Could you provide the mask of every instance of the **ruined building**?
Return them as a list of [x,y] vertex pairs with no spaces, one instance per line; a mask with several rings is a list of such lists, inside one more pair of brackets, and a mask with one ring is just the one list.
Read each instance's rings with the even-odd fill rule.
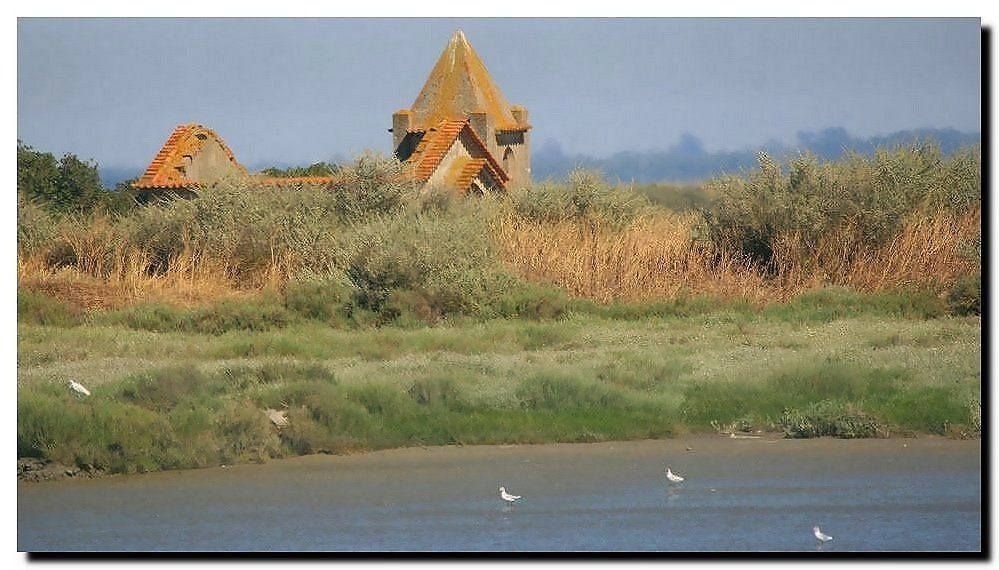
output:
[[335,177],[311,177],[277,178],[251,174],[238,162],[229,148],[214,131],[198,124],[184,124],[176,127],[140,178],[131,185],[137,190],[137,199],[148,202],[151,198],[172,196],[193,197],[201,186],[229,178],[244,178],[257,184],[308,185],[319,185],[334,182]]
[[461,30],[454,33],[411,108],[398,111],[392,115],[393,148],[397,157],[402,160],[414,177],[428,186],[454,187],[463,193],[503,189],[527,184],[530,180],[529,125],[527,110],[521,106],[510,106]]
[[[411,108],[393,113],[392,120],[393,150],[404,166],[404,174],[426,188],[438,187],[476,194],[527,184],[530,180],[529,129],[527,109],[508,104],[461,30],[453,35]],[[133,184],[141,200],[170,195],[192,197],[201,186],[227,178],[244,178],[256,184],[307,185],[325,185],[335,183],[337,177],[272,178],[251,174],[237,161],[232,152],[214,131],[197,123],[177,126],[140,178]]]

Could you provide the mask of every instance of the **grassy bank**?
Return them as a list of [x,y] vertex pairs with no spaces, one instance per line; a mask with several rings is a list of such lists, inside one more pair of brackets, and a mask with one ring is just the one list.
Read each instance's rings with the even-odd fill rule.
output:
[[[421,328],[336,329],[318,321],[301,321],[261,331],[236,329],[221,333],[155,332],[117,324],[91,322],[70,327],[23,323],[18,329],[18,455],[119,472],[206,466],[317,452],[337,453],[416,445],[592,441],[666,437],[687,433],[767,430],[793,437],[874,437],[926,433],[968,438],[980,433],[980,319],[919,315],[919,311],[834,289],[816,304],[805,299],[759,311],[746,305],[649,316],[648,307],[629,316],[624,307],[573,307],[561,321],[503,319]],[[91,398],[75,399],[63,383],[72,377],[93,389]],[[263,413],[267,408],[286,412],[288,425],[279,429]]]
[[[915,432],[971,437],[980,433],[981,159],[977,146],[944,156],[932,145],[912,145],[826,163],[806,154],[782,165],[761,154],[759,169],[709,181],[676,212],[630,188],[614,187],[593,172],[576,171],[564,182],[545,182],[471,200],[433,190],[421,192],[402,178],[398,161],[363,155],[330,187],[256,187],[243,179],[199,189],[198,197],[119,209],[55,208],[18,188],[18,454],[111,472],[197,467],[313,452],[343,452],[409,445],[613,440],[668,436],[691,432],[774,431],[793,437],[874,437]],[[92,388],[93,396],[78,400],[65,388],[69,378]],[[266,411],[288,418],[283,428],[273,423]]]

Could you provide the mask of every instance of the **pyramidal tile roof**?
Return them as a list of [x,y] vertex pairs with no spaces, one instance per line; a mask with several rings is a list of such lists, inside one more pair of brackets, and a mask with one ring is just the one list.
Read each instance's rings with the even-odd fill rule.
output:
[[527,130],[530,125],[518,123],[509,105],[482,62],[461,30],[456,30],[412,106],[413,122],[410,131],[424,131],[438,124],[443,120],[466,120],[471,112],[484,111],[494,121],[496,130]]
[[245,169],[236,160],[232,152],[215,132],[201,125],[192,123],[177,126],[140,178],[132,186],[138,188],[179,188],[197,186],[197,182],[188,179],[178,167],[183,165],[184,156],[194,156],[210,140],[217,142],[226,154],[229,160],[241,171],[245,173]]

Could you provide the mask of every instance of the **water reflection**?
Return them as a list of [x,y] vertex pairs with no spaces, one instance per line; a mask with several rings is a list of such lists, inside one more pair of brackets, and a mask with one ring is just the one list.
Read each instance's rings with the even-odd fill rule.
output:
[[674,506],[677,500],[680,496],[682,492],[680,487],[667,486],[667,491],[666,500],[667,506]]

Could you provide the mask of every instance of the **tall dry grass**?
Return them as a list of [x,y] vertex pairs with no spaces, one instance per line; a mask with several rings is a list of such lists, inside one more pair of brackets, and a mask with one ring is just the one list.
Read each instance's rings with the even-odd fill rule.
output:
[[[116,240],[100,241],[108,237],[103,222],[96,222],[90,231],[79,231],[50,247],[27,253],[19,253],[17,260],[17,285],[19,291],[36,292],[60,299],[72,307],[92,311],[118,308],[142,302],[159,302],[181,307],[190,307],[223,298],[251,296],[276,281],[274,274],[280,272],[280,266],[267,267],[264,274],[249,283],[235,277],[228,260],[189,246],[171,256],[165,270],[154,271],[154,256],[142,248]],[[62,258],[69,253],[72,263]],[[68,243],[71,251],[65,251]]]
[[920,286],[941,293],[949,289],[959,276],[977,271],[978,262],[966,253],[967,245],[980,237],[980,208],[961,213],[946,211],[912,216],[903,223],[900,230],[883,245],[869,247],[848,224],[833,230],[814,248],[807,247],[801,237],[793,233],[778,236],[773,245],[777,275],[769,275],[746,259],[698,238],[700,218],[695,214],[678,215],[667,213],[643,216],[620,228],[583,221],[535,222],[508,216],[496,228],[502,259],[514,272],[531,281],[549,282],[564,289],[573,296],[601,301],[667,299],[697,295],[724,298],[741,298],[757,304],[786,300],[804,291],[831,285],[847,286],[863,293]]
[[623,227],[575,220],[567,220],[555,223],[532,221],[509,216],[497,223],[496,233],[502,259],[511,270],[528,280],[551,283],[566,290],[570,295],[605,302],[621,300],[673,299],[689,295],[703,295],[727,298],[740,297],[757,302],[764,302],[771,295],[765,279],[746,261],[717,250],[713,245],[696,238],[697,214],[678,215],[666,213],[639,217]]
[[757,305],[783,301],[805,291],[832,285],[867,292],[923,287],[944,296],[961,276],[977,276],[980,266],[980,156],[973,150],[942,158],[934,149],[919,147],[826,163],[805,155],[785,167],[762,155],[760,171],[718,178],[703,188],[712,201],[698,211],[674,212],[653,205],[639,194],[609,185],[596,173],[575,171],[565,184],[548,182],[470,203],[421,195],[396,181],[397,164],[361,158],[339,185],[326,188],[278,188],[231,182],[202,190],[197,198],[144,207],[122,215],[57,216],[24,199],[18,202],[18,289],[50,294],[85,309],[113,308],[147,300],[186,306],[283,289],[291,279],[316,277],[348,287],[363,310],[405,310],[394,305],[432,305],[440,314],[489,315],[489,301],[529,282],[553,284],[571,295],[600,302],[672,300],[695,296],[745,300]]

